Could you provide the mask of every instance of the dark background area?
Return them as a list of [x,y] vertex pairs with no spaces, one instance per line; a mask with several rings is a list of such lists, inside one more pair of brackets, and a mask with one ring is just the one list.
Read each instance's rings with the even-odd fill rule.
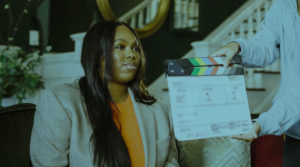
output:
[[[163,71],[163,66],[162,64],[165,59],[173,59],[180,58],[192,48],[190,45],[191,42],[201,40],[217,27],[223,21],[240,6],[247,0],[199,0],[200,9],[199,28],[199,32],[181,31],[177,31],[172,28],[173,21],[174,5],[174,1],[172,0],[171,7],[166,20],[160,30],[150,37],[142,40],[143,47],[144,47],[148,62],[147,65],[147,84],[148,84],[155,80]],[[71,34],[81,32],[86,32],[94,22],[103,19],[94,0],[43,0],[48,2],[47,7],[50,13],[46,13],[40,18],[41,24],[47,22],[49,23],[45,30],[41,31],[46,35],[45,45],[52,45],[52,52],[68,52],[74,50],[74,44],[70,37]],[[142,1],[143,0],[110,0],[111,6],[117,16],[120,16]],[[16,45],[23,46],[28,45],[28,33],[30,25],[29,22],[29,15],[27,15],[22,22],[18,32]],[[4,9],[4,6],[8,0],[0,0],[0,20],[2,24],[0,28],[1,35],[0,44],[4,44],[7,33],[8,17]],[[13,1],[12,8],[14,8],[13,12],[16,16],[22,9],[22,6],[24,6],[25,0]]]

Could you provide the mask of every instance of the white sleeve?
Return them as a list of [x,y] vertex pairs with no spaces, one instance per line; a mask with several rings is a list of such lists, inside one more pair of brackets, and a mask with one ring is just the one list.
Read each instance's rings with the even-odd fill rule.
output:
[[290,85],[289,89],[286,89],[286,92],[285,92],[272,103],[274,103],[272,107],[269,111],[260,114],[259,118],[257,118],[257,122],[261,125],[261,131],[259,135],[260,136],[269,134],[280,135],[282,134],[291,127],[298,121],[300,121],[300,90],[299,83],[300,85],[300,81],[299,79],[294,81],[294,83]]
[[242,58],[242,65],[246,67],[260,67],[268,65],[272,63],[279,58],[279,50],[277,47],[280,41],[280,19],[279,15],[282,10],[280,4],[281,0],[276,0],[270,9],[266,14],[265,20],[261,23],[261,29],[251,40],[247,40],[240,38],[231,41],[237,42],[241,46],[241,50],[240,54]]

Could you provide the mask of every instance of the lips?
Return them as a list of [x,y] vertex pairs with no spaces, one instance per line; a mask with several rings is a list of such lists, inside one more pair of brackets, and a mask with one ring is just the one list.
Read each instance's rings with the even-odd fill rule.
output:
[[137,69],[137,66],[133,63],[123,63],[123,66],[127,69],[132,69],[130,70]]

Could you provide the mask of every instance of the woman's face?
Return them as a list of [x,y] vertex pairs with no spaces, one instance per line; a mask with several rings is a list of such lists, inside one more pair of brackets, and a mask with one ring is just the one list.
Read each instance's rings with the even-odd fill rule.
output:
[[126,26],[122,25],[116,28],[115,39],[114,38],[113,50],[112,81],[110,82],[114,82],[122,84],[126,84],[133,80],[139,68],[140,62],[139,44],[134,35]]

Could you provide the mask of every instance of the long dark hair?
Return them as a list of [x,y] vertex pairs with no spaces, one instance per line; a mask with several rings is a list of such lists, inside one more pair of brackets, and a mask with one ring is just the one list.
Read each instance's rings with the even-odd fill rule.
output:
[[[113,45],[117,26],[124,25],[130,29],[138,41],[141,60],[139,68],[134,79],[129,83],[129,87],[133,90],[135,100],[142,103],[150,105],[157,101],[155,98],[149,94],[144,83],[145,69],[145,56],[140,42],[134,30],[124,23],[112,21],[103,21],[94,25],[87,33],[84,38],[81,57],[81,63],[85,74],[79,81],[80,91],[85,103],[86,109],[93,131],[91,138],[91,140],[94,145],[94,164],[98,164],[99,167],[130,167],[130,160],[128,150],[122,137],[113,120],[112,113],[112,109],[110,104],[112,101],[108,88],[108,84],[111,79],[112,73],[112,63]],[[102,67],[102,60],[104,60],[104,67]],[[103,73],[103,77],[99,75]]]

